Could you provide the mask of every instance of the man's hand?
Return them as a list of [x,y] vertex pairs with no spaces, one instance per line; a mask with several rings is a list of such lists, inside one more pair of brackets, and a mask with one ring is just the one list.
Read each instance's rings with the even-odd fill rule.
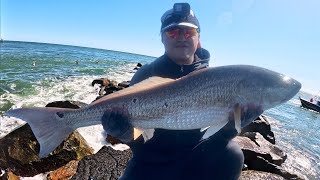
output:
[[128,112],[122,108],[113,108],[111,109],[107,109],[103,115],[101,120],[102,122],[103,127],[106,132],[113,137],[117,138],[121,141],[125,143],[127,143],[133,140],[133,128],[128,118]]

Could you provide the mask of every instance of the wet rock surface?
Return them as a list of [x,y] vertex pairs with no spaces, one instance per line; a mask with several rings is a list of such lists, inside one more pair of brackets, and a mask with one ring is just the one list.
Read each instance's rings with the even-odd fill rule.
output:
[[[0,140],[0,170],[4,170],[6,172],[11,172],[16,175],[25,177],[29,177],[55,170],[65,165],[69,162],[73,160],[78,160],[88,155],[93,154],[93,149],[90,147],[88,145],[84,138],[76,131],[69,135],[68,140],[63,141],[57,149],[51,154],[48,157],[40,159],[38,154],[39,154],[40,147],[38,142],[35,137],[29,125],[25,124],[10,133],[1,139]],[[58,101],[56,102],[50,103],[46,106],[54,107],[71,108],[77,109],[81,107],[78,105],[86,105],[80,102],[74,103],[67,101]]]
[[[281,166],[285,161],[287,159],[287,155],[275,144],[275,140],[273,132],[271,130],[270,124],[268,121],[268,117],[263,115],[259,117],[245,128],[241,130],[243,131],[234,139],[240,146],[244,154],[245,158],[244,162],[247,167],[246,170],[254,170],[263,172],[267,172],[272,174],[276,174],[286,179],[302,179],[302,178],[290,173],[285,170]],[[256,171],[252,171],[250,175],[251,175]]]
[[112,148],[108,146],[104,146],[103,148],[99,150],[96,154],[83,158],[79,163],[78,168],[76,173],[72,178],[73,180],[92,179],[118,179],[125,168],[128,161],[132,156],[132,153],[130,149],[128,150],[123,151],[115,150]]
[[56,107],[65,108],[78,109],[86,106],[87,104],[82,102],[76,101],[56,101],[49,103],[44,107]]
[[261,171],[247,170],[248,171],[243,171],[239,179],[240,180],[284,180],[286,179],[282,177],[282,176],[266,172]]
[[[248,133],[244,134],[248,136],[245,137],[239,136],[235,138],[235,139],[241,147],[243,152],[248,155],[252,152],[253,152],[258,156],[262,157],[273,164],[280,165],[285,161],[287,157],[285,153],[276,146],[272,144],[263,138],[261,134],[257,132],[250,132],[252,133]],[[247,158],[248,162],[251,159]]]
[[45,158],[40,159],[38,155],[40,149],[39,145],[32,132],[30,126],[27,124],[17,129],[0,140],[0,170],[10,171],[16,175],[26,177],[34,176],[38,174],[43,173],[57,169],[62,166],[66,164],[70,161],[80,159],[86,155],[93,154],[93,150],[87,144],[81,135],[76,131],[71,134],[68,139],[61,144],[52,154]]
[[55,180],[70,179],[76,172],[78,165],[79,161],[77,160],[73,160],[71,161],[65,165],[56,170],[51,172],[47,175],[47,179],[50,180]]
[[240,136],[247,132],[258,132],[268,141],[273,144],[275,144],[275,139],[274,134],[271,130],[271,126],[267,119],[267,117],[263,115],[261,115],[255,120],[251,123],[242,129]]

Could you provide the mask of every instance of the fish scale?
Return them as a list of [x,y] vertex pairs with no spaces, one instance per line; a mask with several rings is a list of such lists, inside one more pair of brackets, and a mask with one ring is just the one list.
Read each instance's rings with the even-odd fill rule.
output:
[[[202,139],[208,138],[217,132],[231,120],[235,122],[235,129],[239,132],[241,127],[245,126],[258,117],[264,111],[286,102],[294,96],[301,89],[301,84],[297,81],[281,74],[264,68],[247,65],[232,65],[211,68],[207,68],[193,72],[177,80],[158,77],[153,77],[122,90],[103,97],[82,109],[76,110],[57,108],[20,108],[11,110],[5,113],[6,116],[11,116],[16,117],[28,122],[40,144],[40,157],[46,156],[58,146],[71,132],[77,128],[91,125],[100,124],[104,113],[110,113],[114,112],[121,113],[128,118],[129,122],[136,128],[144,130],[143,136],[146,141],[153,137],[154,128],[159,128],[173,130],[207,129]],[[118,130],[109,128],[109,132]]]

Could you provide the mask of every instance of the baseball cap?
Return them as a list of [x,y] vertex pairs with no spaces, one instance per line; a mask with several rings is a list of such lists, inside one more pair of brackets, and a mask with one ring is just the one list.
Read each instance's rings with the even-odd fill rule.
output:
[[190,8],[190,5],[187,3],[175,3],[172,9],[169,10],[164,13],[161,18],[161,24],[162,22],[161,28],[161,32],[163,32],[168,29],[172,27],[178,26],[182,26],[196,28],[200,33],[200,25],[194,13]]

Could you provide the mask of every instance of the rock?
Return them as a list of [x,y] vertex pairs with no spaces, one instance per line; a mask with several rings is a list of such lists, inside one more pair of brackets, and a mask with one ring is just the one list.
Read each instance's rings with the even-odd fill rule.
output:
[[36,139],[33,134],[29,125],[26,124],[10,133],[1,139],[0,140],[0,168],[4,170],[4,169],[17,166],[21,166],[30,162],[31,161],[39,160],[39,158],[36,153],[39,151],[39,146],[36,142]]
[[0,170],[11,170],[15,174],[21,176],[28,177],[54,170],[66,164],[72,160],[78,160],[84,157],[84,156],[93,154],[93,150],[87,145],[87,143],[80,134],[76,131],[71,134],[68,139],[61,144],[52,154],[45,158],[40,159],[38,155],[39,151],[39,145],[31,130],[30,126],[27,124],[23,126],[10,133],[6,136],[0,139]]
[[285,180],[282,176],[266,172],[250,170],[246,171],[242,171],[241,175],[239,179],[240,180],[257,180],[261,179],[262,180],[262,179],[273,180]]
[[109,86],[105,88],[105,95],[107,95],[120,90],[124,89],[124,87],[116,85],[112,85],[114,86]]
[[[123,89],[129,87],[130,83],[130,81],[124,81],[118,84],[117,83],[116,81],[110,80],[106,78],[99,78],[101,79],[96,79],[92,81],[91,85],[94,86],[95,84],[99,84],[100,86],[99,95],[96,99],[96,100],[101,98],[102,96],[107,95],[112,93]],[[138,70],[143,65],[140,63],[138,63],[134,69],[134,70]]]
[[275,174],[277,174],[285,178],[285,179],[296,178],[300,179],[297,175],[291,174],[283,169],[280,165],[285,161],[286,157],[282,151],[274,146],[274,145],[265,140],[259,133],[253,133],[251,134],[255,134],[255,137],[254,141],[253,141],[247,137],[244,137],[238,136],[234,139],[240,146],[244,154],[245,159],[244,162],[249,170],[254,170],[268,172]]
[[111,147],[109,147],[105,146],[101,149],[95,154],[84,158],[79,162],[78,167],[76,174],[72,177],[73,180],[92,179],[118,179],[125,168],[128,161],[132,156],[132,153],[130,149],[123,151],[119,151],[115,150]]
[[268,162],[264,159],[263,158],[258,156],[256,160],[251,162],[251,164],[247,166],[249,166],[254,168],[253,170],[268,172],[275,174],[277,174],[281,176],[286,179],[294,179],[298,180],[303,179],[294,174],[292,174],[288,172],[281,167],[274,164]]
[[[51,154],[47,158],[40,159],[38,155],[40,149],[39,144],[36,139],[29,125],[27,123],[21,127],[13,131],[1,139],[0,140],[0,170],[11,171],[15,174],[21,176],[27,177],[32,176],[54,170],[66,164],[72,160],[78,160],[84,157],[84,156],[93,154],[93,149],[87,145],[87,143],[79,133],[75,131],[70,135],[67,140],[63,141],[57,149]],[[47,105],[52,106],[59,106],[73,108],[79,108],[79,106],[70,102],[54,102]]]
[[138,70],[141,66],[142,68],[142,64],[140,63],[139,62],[133,70]]
[[96,84],[100,84],[99,96],[96,99],[96,100],[99,99],[105,95],[111,94],[112,93],[123,89],[127,87],[129,87],[130,82],[129,81],[125,81],[121,83],[117,84],[117,83],[118,82],[114,81],[104,78],[100,79],[97,79],[92,82],[92,85]]
[[[96,79],[92,81],[91,85],[94,86],[95,84],[99,84],[100,86],[99,95],[96,99],[96,100],[102,97],[102,96],[110,94],[114,92],[122,89],[125,88],[129,87],[130,83],[130,81],[124,81],[118,84],[117,83],[116,81],[110,80],[106,78],[99,78],[101,79]],[[140,63],[138,63],[134,69],[134,70],[138,70],[143,65]]]
[[55,180],[70,179],[76,172],[78,166],[78,162],[80,162],[76,160],[72,160],[67,164],[65,166],[61,167],[58,169],[48,174],[47,179],[50,180]]
[[49,103],[44,107],[53,107],[68,108],[77,109],[87,106],[87,104],[82,102],[74,101],[57,101]]
[[117,138],[110,136],[112,135],[107,134],[106,141],[107,142],[111,144],[112,145],[123,143],[118,139]]
[[124,81],[120,83],[119,82],[118,86],[125,88],[129,87],[130,83],[130,81]]
[[95,84],[99,84],[101,86],[110,86],[108,85],[112,83],[111,80],[110,80],[106,78],[99,78],[101,79],[96,79],[92,81],[91,85],[94,86]]
[[10,171],[5,172],[1,177],[0,175],[0,180],[19,180],[20,178],[12,172]]
[[[245,137],[241,137],[239,136],[235,138],[235,140],[240,146],[245,156],[245,161],[253,161],[255,160],[257,156],[263,157],[265,160],[269,162],[277,165],[281,165],[286,159],[287,158],[286,154],[282,151],[276,146],[265,140],[262,136],[262,135],[256,132],[255,133],[251,132],[251,133],[248,132],[247,134],[251,134],[247,136],[251,136],[251,138]],[[250,164],[246,163],[244,163],[248,165]],[[250,165],[249,168],[250,170]]]
[[271,128],[270,124],[265,116],[261,115],[261,116],[245,127],[242,130],[240,134],[240,136],[247,132],[259,132],[264,138],[270,142],[270,143],[275,144],[275,139],[274,134],[271,130]]
[[96,99],[96,100],[102,97],[105,93],[105,91],[108,95],[109,94],[115,91],[108,91],[108,87],[112,87],[117,86],[117,82],[112,80],[110,80],[106,78],[99,78],[101,79],[96,79],[92,81],[91,85],[94,86],[95,84],[99,84],[100,86],[99,95]]

